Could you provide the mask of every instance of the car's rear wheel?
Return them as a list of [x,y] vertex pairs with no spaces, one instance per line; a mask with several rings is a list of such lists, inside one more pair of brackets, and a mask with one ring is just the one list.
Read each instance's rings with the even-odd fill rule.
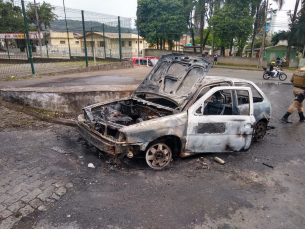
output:
[[167,144],[158,141],[151,144],[148,148],[146,152],[146,161],[148,165],[149,166],[154,169],[157,170],[163,169],[165,167],[171,162],[172,158],[172,152],[170,148]]
[[254,134],[254,139],[255,141],[259,141],[263,139],[265,137],[267,129],[267,123],[263,121],[261,121],[257,123],[255,127]]

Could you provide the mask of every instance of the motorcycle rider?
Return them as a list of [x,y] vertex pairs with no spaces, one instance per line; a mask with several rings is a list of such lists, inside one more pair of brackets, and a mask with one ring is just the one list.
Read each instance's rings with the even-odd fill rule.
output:
[[293,92],[295,96],[295,100],[294,101],[291,105],[286,113],[282,118],[282,122],[287,123],[292,123],[292,121],[288,120],[288,118],[297,108],[298,110],[299,115],[300,119],[300,122],[305,122],[305,119],[303,111],[303,103],[305,96],[305,67],[301,68],[299,68],[293,75],[291,79],[291,81],[294,85],[294,87]]
[[278,72],[276,70],[280,69],[276,67],[274,67],[275,62],[273,60],[270,64],[269,69],[269,71],[273,73],[273,75],[271,77],[275,78],[276,77]]

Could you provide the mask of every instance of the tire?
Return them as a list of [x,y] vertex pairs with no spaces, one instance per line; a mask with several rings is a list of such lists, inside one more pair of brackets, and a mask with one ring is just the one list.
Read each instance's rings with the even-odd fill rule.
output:
[[281,81],[285,81],[287,79],[287,75],[284,73],[282,73],[279,77],[279,78]]
[[263,121],[259,121],[256,125],[254,131],[253,140],[255,141],[259,141],[263,140],[264,136],[265,137],[267,129],[267,123]]
[[266,73],[264,75],[263,73],[263,77],[266,81],[267,80],[271,77]]
[[150,167],[155,170],[160,170],[167,166],[171,161],[172,159],[172,152],[169,146],[163,142],[158,142],[153,142],[148,148],[146,152],[146,161],[149,167]]

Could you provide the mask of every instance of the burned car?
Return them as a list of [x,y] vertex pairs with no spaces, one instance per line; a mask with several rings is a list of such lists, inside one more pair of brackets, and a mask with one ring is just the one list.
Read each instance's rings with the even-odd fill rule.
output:
[[96,104],[83,108],[83,114],[78,117],[78,127],[82,136],[90,143],[100,150],[112,155],[132,157],[145,156],[147,164],[154,169],[161,169],[168,165],[175,155],[185,157],[199,153],[224,152],[230,152],[248,150],[253,140],[260,140],[264,138],[270,118],[271,109],[269,100],[265,95],[253,82],[239,79],[211,76],[206,76],[213,63],[204,58],[192,57],[182,54],[169,54],[162,57],[144,80],[129,98],[117,100],[111,102]]

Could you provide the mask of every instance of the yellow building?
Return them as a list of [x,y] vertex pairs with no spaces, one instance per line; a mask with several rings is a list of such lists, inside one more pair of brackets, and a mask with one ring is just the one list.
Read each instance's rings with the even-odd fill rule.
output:
[[[43,35],[45,36],[43,40],[44,43],[43,46],[47,40],[49,54],[50,53],[55,52],[61,52],[68,53],[69,49],[67,32],[61,31],[48,31]],[[80,40],[75,37],[73,33],[74,32],[69,32],[69,39],[71,51],[71,53],[80,53],[81,51],[81,47]]]
[[[92,47],[93,47],[95,55],[98,56],[104,57],[104,53],[106,50],[106,56],[119,57],[119,33],[105,33],[105,40],[102,32],[93,32],[91,36],[91,32],[86,34],[86,39],[87,49],[88,55],[92,55]],[[122,54],[124,58],[125,57],[138,56],[138,35],[130,33],[121,33]],[[139,37],[139,48],[140,54],[143,49],[148,48],[148,43],[141,37]],[[83,37],[78,37],[81,43],[81,47],[84,47],[84,42]],[[105,50],[104,47],[104,39],[105,41]]]

